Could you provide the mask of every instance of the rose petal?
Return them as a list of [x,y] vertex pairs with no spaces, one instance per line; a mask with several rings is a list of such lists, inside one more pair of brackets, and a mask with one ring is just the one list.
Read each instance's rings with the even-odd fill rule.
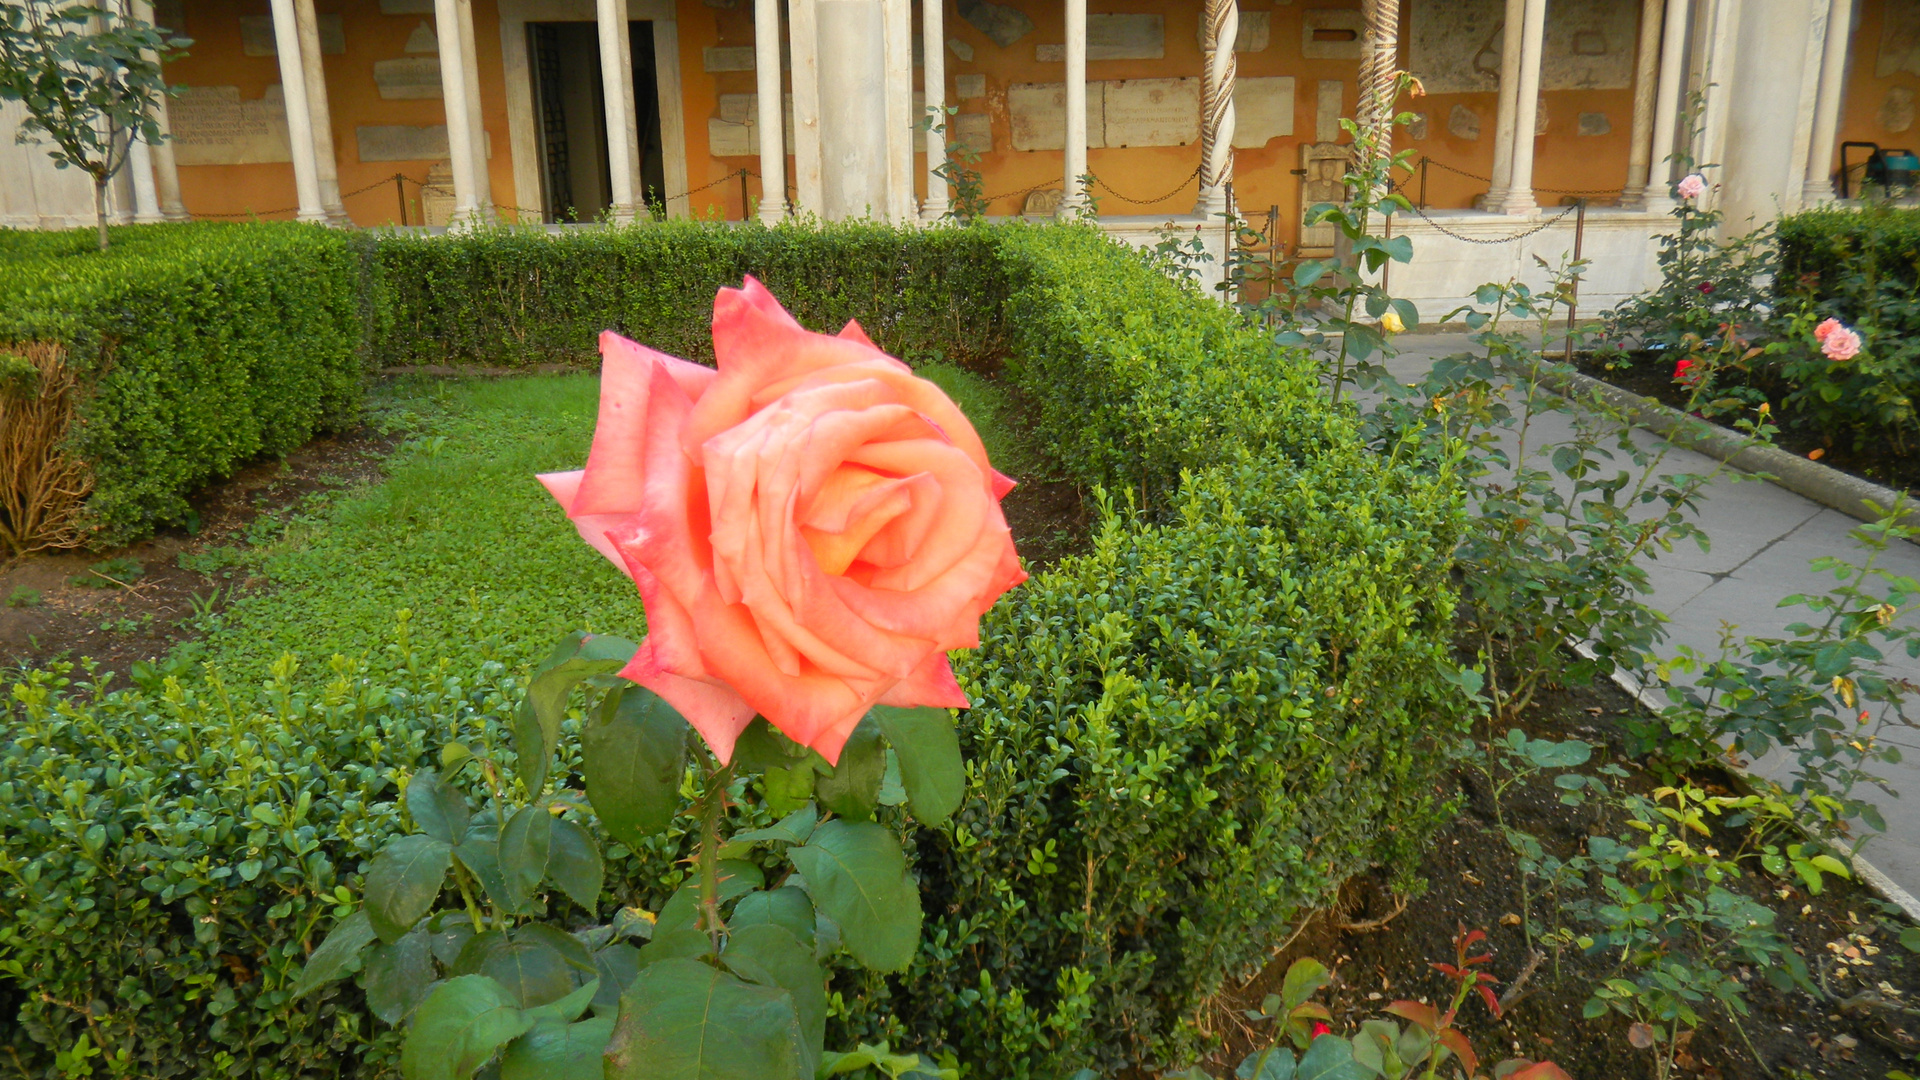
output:
[[897,683],[881,696],[879,704],[901,707],[967,708],[971,703],[954,676],[948,655],[943,651],[931,652],[913,674]]
[[667,671],[656,663],[650,637],[642,642],[634,657],[618,675],[653,691],[675,708],[704,739],[723,765],[729,762],[738,737],[752,722],[756,711],[726,684],[708,679],[691,679]]
[[638,512],[647,502],[648,441],[664,434],[676,440],[693,403],[674,374],[675,367],[703,372],[701,368],[650,349],[609,332],[601,336],[603,362],[597,424],[584,475],[569,510],[574,515]]

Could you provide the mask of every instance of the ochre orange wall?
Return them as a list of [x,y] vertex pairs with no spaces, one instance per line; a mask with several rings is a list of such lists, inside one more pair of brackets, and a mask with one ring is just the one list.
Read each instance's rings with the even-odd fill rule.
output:
[[[1849,66],[1839,128],[1839,141],[1859,141],[1876,143],[1883,147],[1920,149],[1920,126],[1910,126],[1903,132],[1892,132],[1882,125],[1879,113],[1888,91],[1895,87],[1906,87],[1920,100],[1920,75],[1903,70],[1885,78],[1876,78],[1874,73],[1883,36],[1886,0],[1863,0],[1850,48]],[[1853,151],[1851,161],[1857,166],[1864,162],[1867,152],[1863,149]],[[1850,190],[1856,193],[1862,170],[1856,168],[1852,173]],[[1840,168],[1839,146],[1836,142],[1832,164],[1834,172]]]
[[[355,128],[362,125],[434,126],[445,122],[441,99],[383,100],[373,78],[374,61],[407,57],[404,47],[407,37],[421,21],[434,24],[431,15],[382,15],[375,0],[317,0],[316,11],[343,15],[345,53],[323,56],[338,174],[343,194],[376,185],[342,200],[351,218],[362,227],[398,223],[400,210],[396,184],[378,182],[398,174],[423,182],[432,162],[359,162]],[[265,0],[193,0],[187,5],[186,34],[195,41],[187,57],[166,66],[168,81],[192,85],[235,85],[246,99],[256,99],[280,79],[276,57],[246,57],[241,46],[239,17],[270,13]],[[260,214],[289,219],[297,200],[290,163],[186,166],[180,168],[183,203],[196,216]],[[496,203],[514,202],[498,11],[492,0],[478,0],[472,5],[484,126],[493,140],[489,173]],[[407,184],[410,223],[421,223],[418,184]]]

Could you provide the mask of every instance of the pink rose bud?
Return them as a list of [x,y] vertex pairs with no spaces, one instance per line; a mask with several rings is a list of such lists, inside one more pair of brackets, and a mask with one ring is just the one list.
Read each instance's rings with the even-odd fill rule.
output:
[[1690,200],[1699,197],[1705,190],[1706,185],[1703,177],[1696,173],[1689,175],[1681,180],[1677,187],[1677,192],[1681,198]]
[[712,325],[718,371],[662,354],[607,331],[600,338],[603,366],[597,427],[585,470],[540,476],[585,539],[637,583],[645,608],[649,634],[621,675],[659,694],[689,721],[723,762],[755,715],[835,763],[848,736],[873,705],[963,707],[969,704],[950,667],[947,650],[979,646],[978,619],[1003,593],[1026,578],[1000,505],[1013,482],[993,470],[975,429],[944,392],[875,346],[855,322],[834,337],[805,329],[751,276],[741,289],[720,290]]
[[1824,342],[1836,330],[1842,329],[1843,325],[1837,318],[1829,317],[1817,325],[1812,333],[1816,342]]
[[1859,353],[1862,345],[1862,340],[1858,333],[1851,329],[1841,326],[1832,331],[1823,343],[1822,352],[1832,361],[1839,362],[1851,359]]

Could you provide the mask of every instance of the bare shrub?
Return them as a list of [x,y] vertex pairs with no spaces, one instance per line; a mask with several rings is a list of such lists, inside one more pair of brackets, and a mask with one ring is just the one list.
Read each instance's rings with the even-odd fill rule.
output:
[[78,377],[66,363],[63,349],[56,343],[31,342],[0,347],[0,543],[14,556],[49,548],[78,546],[87,534],[81,523],[81,507],[94,482],[86,463],[69,455],[62,446],[73,419],[78,393]]

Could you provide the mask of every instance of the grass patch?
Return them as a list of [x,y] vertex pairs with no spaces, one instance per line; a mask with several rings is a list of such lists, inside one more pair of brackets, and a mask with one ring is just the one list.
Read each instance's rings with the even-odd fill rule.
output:
[[[634,637],[644,634],[643,606],[633,585],[582,542],[533,474],[583,466],[595,423],[598,381],[590,374],[495,379],[405,380],[377,389],[372,403],[377,421],[409,433],[388,462],[384,482],[319,498],[293,517],[256,522],[248,548],[219,548],[222,566],[234,561],[257,585],[219,616],[206,620],[207,637],[184,648],[239,680],[263,681],[275,659],[292,652],[310,677],[323,678],[331,656],[366,657],[377,671],[399,662],[402,639],[421,657],[453,657],[460,672],[492,659],[516,667],[539,659],[561,635],[579,629]],[[1043,461],[1018,434],[1016,407],[997,384],[948,364],[922,369],[972,417],[997,467],[1016,478],[1038,476]]]

